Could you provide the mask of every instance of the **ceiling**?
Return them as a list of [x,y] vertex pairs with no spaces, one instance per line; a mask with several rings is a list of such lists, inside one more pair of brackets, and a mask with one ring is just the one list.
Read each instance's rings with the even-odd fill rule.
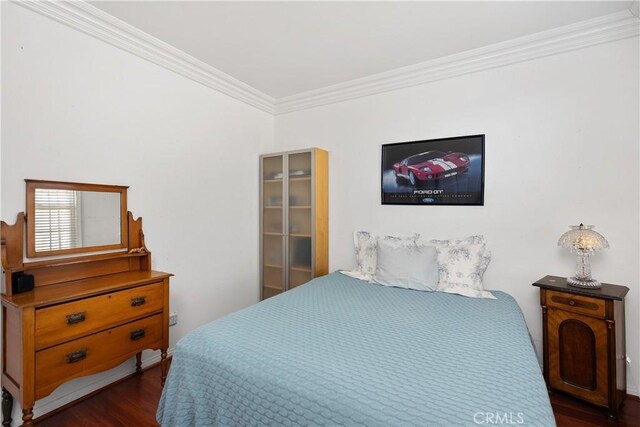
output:
[[626,9],[633,5],[631,1],[529,2],[362,2],[244,2],[182,1],[110,1],[91,4],[249,85],[274,98],[280,98],[434,59]]

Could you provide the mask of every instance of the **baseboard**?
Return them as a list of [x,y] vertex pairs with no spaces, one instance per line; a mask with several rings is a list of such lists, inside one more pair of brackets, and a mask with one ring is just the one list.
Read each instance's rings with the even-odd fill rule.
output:
[[[99,379],[65,394],[50,399],[46,398],[42,399],[43,403],[34,405],[34,418],[37,421],[52,415],[50,413],[64,407],[72,406],[90,395],[110,386],[135,373],[135,366],[130,360],[121,365],[97,375]],[[147,369],[154,366],[160,362],[161,358],[159,350],[156,354],[147,358],[142,361],[142,368]],[[22,415],[18,404],[14,406],[13,417],[15,421],[20,420]],[[167,352],[168,357],[173,356],[174,348],[169,348]]]

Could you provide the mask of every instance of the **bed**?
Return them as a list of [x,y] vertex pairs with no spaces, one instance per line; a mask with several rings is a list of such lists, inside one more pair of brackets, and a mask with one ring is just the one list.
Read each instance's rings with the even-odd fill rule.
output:
[[392,426],[465,426],[499,424],[554,426],[555,422],[546,389],[522,313],[513,297],[501,292],[493,292],[497,299],[478,299],[437,292],[425,292],[374,285],[336,272],[198,328],[178,341],[157,413],[157,419],[162,426],[295,426],[299,425]]

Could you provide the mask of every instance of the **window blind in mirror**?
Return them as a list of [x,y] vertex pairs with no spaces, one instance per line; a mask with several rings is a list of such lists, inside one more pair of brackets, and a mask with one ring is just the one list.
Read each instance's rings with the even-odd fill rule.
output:
[[50,190],[37,188],[35,192],[35,252],[75,248],[79,246],[78,205],[77,191],[54,189]]

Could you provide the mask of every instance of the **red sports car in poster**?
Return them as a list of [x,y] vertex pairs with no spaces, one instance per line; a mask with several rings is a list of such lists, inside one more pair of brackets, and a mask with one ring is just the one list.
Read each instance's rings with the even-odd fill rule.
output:
[[481,134],[435,139],[383,144],[381,160],[381,201],[383,205],[391,204],[398,205],[484,205],[484,148],[485,136]]
[[452,152],[446,153],[439,151],[428,151],[408,157],[393,165],[393,169],[397,180],[406,180],[413,186],[430,181],[437,180],[467,172],[469,167],[469,158],[465,153],[459,152]]

